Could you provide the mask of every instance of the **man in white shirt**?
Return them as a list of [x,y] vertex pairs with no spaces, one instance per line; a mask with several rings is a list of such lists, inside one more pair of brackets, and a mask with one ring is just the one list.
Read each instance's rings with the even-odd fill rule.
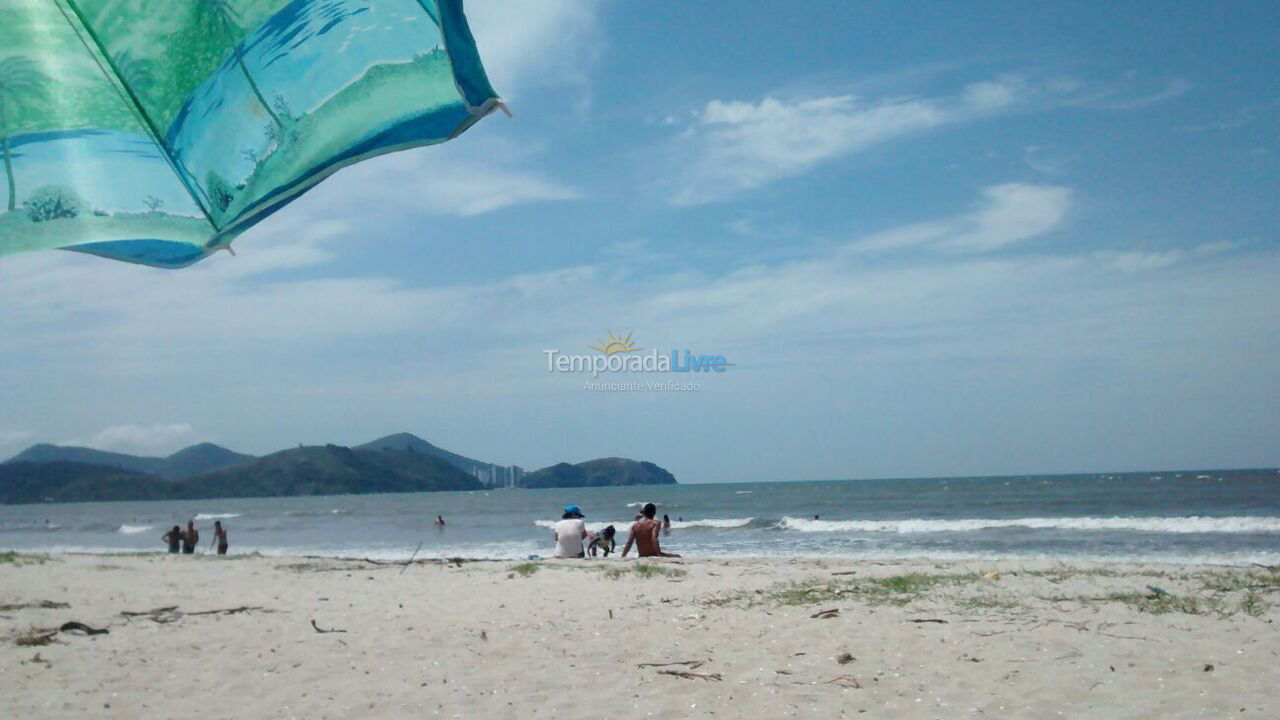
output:
[[582,541],[587,535],[583,514],[576,504],[566,505],[561,519],[553,527],[553,533],[557,545],[554,557],[563,558],[583,558],[584,554]]

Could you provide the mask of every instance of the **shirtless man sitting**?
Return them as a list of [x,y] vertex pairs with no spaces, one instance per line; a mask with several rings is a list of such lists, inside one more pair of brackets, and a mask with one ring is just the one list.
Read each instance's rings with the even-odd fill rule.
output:
[[642,518],[636,521],[631,527],[629,536],[620,555],[625,558],[634,543],[639,557],[680,557],[680,555],[662,551],[660,547],[659,540],[662,524],[654,519],[656,514],[656,506],[652,503],[647,503],[642,509]]

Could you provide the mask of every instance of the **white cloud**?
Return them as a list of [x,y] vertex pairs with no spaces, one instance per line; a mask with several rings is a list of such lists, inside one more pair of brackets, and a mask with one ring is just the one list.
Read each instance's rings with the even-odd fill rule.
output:
[[526,88],[552,84],[585,85],[588,70],[595,62],[603,45],[602,34],[597,18],[598,4],[591,0],[540,0],[536,2],[521,0],[473,0],[466,5],[467,17],[487,72],[494,87],[502,97],[517,101]]
[[[467,136],[446,144],[406,151],[372,159],[347,168],[310,192],[316,196],[292,211],[301,217],[312,218],[317,216],[352,217],[367,212],[370,207],[382,208],[381,214],[397,213],[408,216],[419,214],[474,216],[530,203],[573,200],[582,196],[577,189],[522,168],[521,164],[536,158],[538,150],[517,147],[511,142],[500,138]],[[494,118],[486,122],[502,122],[504,118]]]
[[125,424],[106,427],[85,440],[71,439],[59,444],[81,446],[108,451],[147,455],[166,455],[194,441],[194,430],[189,423],[170,423],[145,425]]
[[[743,438],[765,437],[749,428],[766,397],[794,405],[793,417],[815,425],[848,418],[830,409],[892,394],[895,406],[947,413],[906,387],[876,385],[909,374],[913,388],[937,372],[997,399],[1019,391],[1008,375],[1044,367],[1093,371],[1101,362],[1129,388],[1146,387],[1133,402],[1165,398],[1170,374],[1204,388],[1263,381],[1259,368],[1274,367],[1274,348],[1256,340],[1276,333],[1280,255],[1232,253],[1221,243],[1180,251],[1167,249],[1001,253],[912,253],[887,261],[854,249],[871,238],[857,238],[844,247],[813,246],[810,255],[711,273],[653,264],[644,275],[626,271],[651,248],[641,241],[620,244],[598,263],[511,276],[487,282],[428,286],[348,271],[342,253],[360,252],[349,244],[297,239],[283,224],[263,242],[278,243],[282,268],[291,267],[295,244],[333,255],[325,278],[224,271],[244,259],[219,256],[180,273],[157,271],[66,253],[32,253],[0,262],[0,386],[6,389],[0,425],[17,427],[38,414],[44,427],[99,427],[124,414],[140,423],[110,428],[82,441],[101,447],[161,453],[197,439],[190,427],[215,428],[237,450],[268,451],[298,441],[361,441],[394,427],[434,427],[499,448],[502,455],[527,464],[555,461],[555,452],[628,452],[635,439],[599,417],[615,400],[588,403],[543,368],[543,348],[582,349],[608,327],[635,329],[643,347],[706,348],[732,355],[735,384],[691,399],[706,422],[734,423]],[[974,210],[882,233],[919,236],[928,248],[979,250],[1019,243],[1061,228],[1071,209],[1067,188],[1006,185],[986,189]],[[660,427],[677,399],[629,407],[629,427]],[[542,419],[529,433],[493,433],[521,416]],[[956,368],[976,368],[981,375],[955,379]],[[591,433],[566,435],[561,428],[586,426]],[[145,424],[178,416],[187,422]],[[1225,346],[1240,352],[1208,353]]]
[[675,205],[695,205],[715,201],[809,171],[825,162],[866,149],[876,144],[946,125],[974,119],[1014,107],[1025,92],[1025,83],[1015,76],[967,85],[956,97],[917,98],[897,97],[868,102],[846,95],[789,101],[768,97],[758,102],[710,100],[698,115],[695,124],[683,132],[678,141],[681,154],[693,157],[670,200]]
[[925,246],[948,250],[976,252],[991,251],[1043,235],[1059,225],[1070,207],[1072,193],[1069,188],[1011,183],[983,188],[983,205],[969,213],[947,219],[913,224],[878,233],[850,245],[849,250],[856,252],[882,252]]
[[31,431],[0,430],[0,447],[5,447],[19,444],[30,440],[35,435]]

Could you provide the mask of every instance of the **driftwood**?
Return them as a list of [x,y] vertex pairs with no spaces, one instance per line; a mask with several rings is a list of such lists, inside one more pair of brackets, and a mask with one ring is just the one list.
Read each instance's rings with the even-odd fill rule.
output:
[[831,609],[823,610],[809,616],[812,619],[830,619],[838,616],[840,612],[838,608],[833,608]]
[[832,576],[836,576],[853,575],[857,574],[857,571],[851,571],[840,571],[831,573]]
[[933,618],[921,618],[919,619],[908,619],[907,622],[919,624],[927,623],[946,624],[949,622],[943,619]]
[[88,635],[108,634],[109,630],[105,628],[95,628],[77,621],[68,621],[59,627],[59,632],[81,632]]
[[698,679],[710,681],[721,681],[722,677],[720,673],[710,673],[708,674],[674,670],[657,670],[658,674],[662,674],[689,679]]
[[314,619],[311,620],[311,625],[316,632],[321,634],[334,633],[346,633],[348,630],[335,628],[329,629],[323,629],[319,627]]
[[705,664],[709,660],[691,660],[687,661],[677,661],[658,663],[640,663],[636,666],[640,668],[651,667],[667,667],[679,665],[685,666],[689,669],[696,669]]

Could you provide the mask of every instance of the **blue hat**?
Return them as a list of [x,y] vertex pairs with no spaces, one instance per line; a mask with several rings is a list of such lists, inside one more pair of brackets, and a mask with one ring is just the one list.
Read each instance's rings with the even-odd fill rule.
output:
[[585,517],[578,505],[574,504],[564,506],[564,514],[573,515],[580,517]]

